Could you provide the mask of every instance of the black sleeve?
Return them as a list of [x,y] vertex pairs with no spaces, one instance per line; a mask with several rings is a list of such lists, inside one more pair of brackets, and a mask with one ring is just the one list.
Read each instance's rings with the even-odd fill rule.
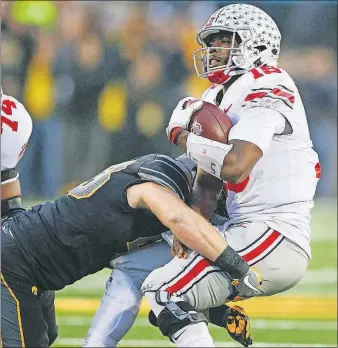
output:
[[14,167],[11,169],[7,169],[3,171],[1,171],[1,184],[5,184],[9,182],[14,181],[18,176],[18,174]]
[[140,184],[151,181],[149,180],[144,180],[138,179],[140,180],[135,180],[131,182],[123,188],[122,195],[122,207],[125,212],[129,213],[133,213],[139,209],[136,208],[130,207],[127,196],[127,191],[131,186]]
[[149,181],[158,183],[170,189],[180,197],[184,202],[188,199],[190,195],[193,183],[193,179],[192,168],[188,167],[183,161],[177,160],[169,156],[165,155],[157,155],[154,159],[148,162],[143,163],[138,170],[138,174],[141,178]]

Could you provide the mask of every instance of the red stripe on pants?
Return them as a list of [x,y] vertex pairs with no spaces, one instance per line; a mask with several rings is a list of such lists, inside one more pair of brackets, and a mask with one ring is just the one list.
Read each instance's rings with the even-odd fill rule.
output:
[[206,268],[211,265],[211,263],[205,259],[202,259],[184,276],[174,284],[166,289],[165,291],[170,293],[171,294],[172,294],[180,290],[195,278]]
[[269,247],[273,244],[280,235],[281,234],[277,231],[273,231],[271,235],[264,241],[259,245],[248,253],[244,255],[242,255],[242,258],[247,262],[251,261],[262,253]]

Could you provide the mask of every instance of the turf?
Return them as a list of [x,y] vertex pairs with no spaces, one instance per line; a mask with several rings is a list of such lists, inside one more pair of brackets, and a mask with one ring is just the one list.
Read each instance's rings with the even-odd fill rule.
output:
[[[333,345],[337,343],[336,332],[334,328],[336,321],[325,321],[326,324],[330,324],[332,329],[330,330],[313,329],[313,321],[309,321],[309,325],[311,323],[311,329],[307,328],[301,329],[297,327],[297,321],[293,321],[289,322],[295,326],[289,329],[268,329],[252,328],[251,332],[253,337],[256,342],[277,343],[300,343]],[[143,341],[158,340],[165,340],[156,327],[146,326],[145,318],[140,316],[129,333],[125,336],[124,340],[137,340],[141,342]],[[88,324],[79,326],[60,325],[60,337],[79,338],[82,343],[88,329]],[[210,330],[213,337],[217,341],[231,341],[226,331],[210,325]],[[53,346],[61,346],[63,345],[56,344]]]

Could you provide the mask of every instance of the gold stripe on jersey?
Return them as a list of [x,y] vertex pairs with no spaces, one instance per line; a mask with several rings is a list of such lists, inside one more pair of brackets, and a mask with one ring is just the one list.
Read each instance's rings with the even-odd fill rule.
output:
[[121,171],[127,167],[135,162],[135,160],[131,160],[119,164],[113,165],[109,167],[100,173],[95,176],[91,179],[84,182],[72,189],[68,193],[68,195],[73,197],[77,199],[82,199],[91,197],[96,191],[109,181],[111,174],[116,172]]

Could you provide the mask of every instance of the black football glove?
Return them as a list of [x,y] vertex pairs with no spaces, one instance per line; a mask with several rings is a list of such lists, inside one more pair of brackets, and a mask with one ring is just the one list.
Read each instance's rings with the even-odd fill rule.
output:
[[243,308],[237,306],[229,307],[227,311],[226,310],[227,315],[226,320],[226,328],[229,334],[233,339],[241,344],[245,347],[247,347],[253,343],[250,333],[250,321]]

